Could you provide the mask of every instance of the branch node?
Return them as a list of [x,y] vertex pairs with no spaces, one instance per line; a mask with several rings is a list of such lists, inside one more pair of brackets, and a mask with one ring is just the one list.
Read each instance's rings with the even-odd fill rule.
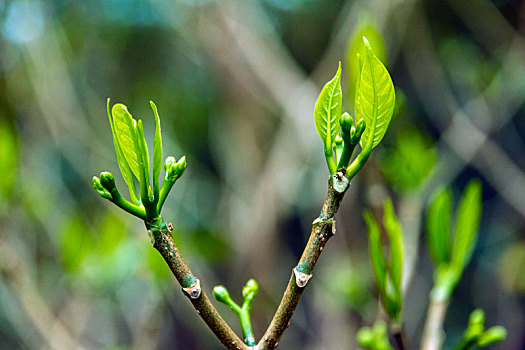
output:
[[346,191],[350,184],[350,180],[346,177],[344,172],[341,170],[332,175],[332,182],[334,190],[339,193],[343,193]]
[[200,296],[201,292],[200,281],[198,278],[195,278],[195,283],[191,286],[187,288],[182,288],[182,289],[185,293],[188,296],[192,299],[196,299]]
[[299,288],[302,288],[306,286],[306,285],[313,275],[314,274],[309,274],[298,271],[297,267],[296,266],[293,270],[295,276],[296,284]]

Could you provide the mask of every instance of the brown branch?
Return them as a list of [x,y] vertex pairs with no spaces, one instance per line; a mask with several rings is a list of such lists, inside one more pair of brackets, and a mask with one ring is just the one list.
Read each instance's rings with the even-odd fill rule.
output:
[[[335,233],[335,222],[334,218],[339,208],[340,203],[348,186],[348,181],[344,176],[342,172],[337,172],[331,179],[320,215],[312,224],[312,228],[310,237],[297,266],[294,269],[280,304],[273,318],[264,335],[256,347],[257,350],[268,349],[275,349],[280,339],[288,326],[297,306],[303,292],[323,249],[327,242]],[[333,188],[332,181],[334,182],[335,186],[339,191]]]
[[176,279],[182,287],[185,294],[189,299],[200,316],[220,341],[227,349],[244,350],[249,349],[232,330],[217,311],[204,291],[201,290],[200,282],[193,274],[181,255],[174,242],[170,231],[164,223],[159,230],[153,235],[154,239],[153,247],[158,250],[168,265]]

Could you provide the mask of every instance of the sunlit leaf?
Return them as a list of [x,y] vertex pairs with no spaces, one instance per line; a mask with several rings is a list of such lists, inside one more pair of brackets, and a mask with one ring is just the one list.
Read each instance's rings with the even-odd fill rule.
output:
[[136,121],[133,119],[126,106],[122,104],[115,104],[112,108],[113,124],[114,130],[123,155],[136,178],[140,181],[141,177],[140,160],[139,148],[136,132]]
[[150,100],[150,104],[155,116],[156,126],[154,139],[153,158],[153,191],[156,198],[158,198],[159,192],[159,183],[160,175],[163,164],[163,155],[161,133],[160,119],[158,113],[156,105]]
[[136,128],[136,137],[138,145],[139,163],[139,167],[142,171],[141,183],[144,182],[145,187],[148,195],[150,198],[154,197],[150,194],[151,190],[149,178],[149,154],[147,146],[144,135],[142,120],[138,120]]
[[456,227],[454,237],[454,244],[452,250],[451,262],[456,268],[461,269],[469,262],[477,240],[478,228],[480,223],[482,202],[481,193],[481,183],[477,180],[471,180],[464,191],[458,211]]
[[348,43],[345,66],[347,70],[347,83],[345,87],[345,93],[348,99],[353,102],[355,101],[356,87],[357,80],[360,74],[360,69],[361,67],[359,63],[358,54],[361,58],[365,57],[366,52],[366,48],[362,39],[364,37],[366,37],[370,44],[375,55],[387,66],[387,54],[385,45],[381,35],[371,23],[363,23],[357,27],[357,30],[351,36]]
[[341,63],[339,62],[338,70],[335,75],[323,88],[316,102],[314,113],[315,124],[317,131],[325,145],[325,149],[329,148],[331,151],[332,144],[339,130],[339,122],[342,112],[342,94],[340,81],[341,77]]
[[122,151],[115,129],[112,117],[110,111],[110,100],[108,97],[107,102],[107,112],[112,132],[115,150],[116,150],[117,160],[123,178],[128,186],[131,201],[135,203],[138,201],[137,196],[136,190],[131,169]]
[[363,38],[366,49],[367,47],[360,76],[358,80],[355,104],[356,120],[365,119],[366,127],[361,139],[361,146],[364,150],[373,148],[381,141],[385,134],[391,119],[395,103],[395,95],[393,83],[388,72],[382,63],[374,54],[366,38]]
[[427,244],[432,258],[436,266],[449,261],[450,255],[450,221],[452,206],[452,197],[449,189],[442,188],[437,190],[434,194],[428,210],[427,219],[427,229],[426,234]]

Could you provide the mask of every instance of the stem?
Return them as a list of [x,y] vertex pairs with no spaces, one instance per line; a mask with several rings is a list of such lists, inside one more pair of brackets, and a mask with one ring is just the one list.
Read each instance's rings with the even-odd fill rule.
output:
[[337,166],[333,157],[332,149],[325,148],[325,156],[329,170],[329,171],[331,175],[335,173],[337,170]]
[[[243,350],[247,350],[248,348],[231,329],[217,311],[204,291],[201,291],[199,295],[195,298],[189,297],[189,299],[200,316],[223,345],[228,349]],[[176,279],[183,288],[188,288],[187,282],[189,277],[193,279],[193,274],[181,255],[174,242],[170,232],[160,217],[160,224],[155,227],[147,227],[152,231],[154,240],[153,247],[158,250],[168,265]]]
[[405,338],[402,327],[400,323],[393,323],[391,327],[392,338],[394,347],[397,350],[403,350],[407,348]]
[[248,346],[252,346],[256,345],[255,338],[252,325],[251,323],[249,311],[243,308],[238,315],[243,335],[244,341]]
[[[312,271],[317,262],[323,249],[327,242],[334,234],[335,222],[333,219],[339,208],[340,202],[344,195],[346,188],[341,192],[337,192],[332,185],[333,177],[331,178],[320,216],[313,223],[310,238],[297,265],[309,266]],[[288,326],[304,290],[306,286],[298,287],[294,273],[292,274],[285,292],[273,318],[264,335],[257,345],[256,349],[260,350],[265,349],[275,349],[284,332]],[[334,177],[340,174],[338,172]]]
[[112,197],[111,201],[116,205],[127,212],[143,220],[146,220],[146,213],[143,207],[131,203],[122,197],[118,191],[115,187],[109,191]]
[[157,207],[157,211],[160,215],[161,210],[168,195],[175,182],[174,181],[170,181],[167,179],[165,179],[160,189],[159,200],[158,198]]
[[443,326],[448,307],[450,303],[450,298],[443,298],[441,294],[436,292],[438,288],[433,288],[430,294],[430,302],[422,338],[421,350],[436,350],[441,349],[444,337]]

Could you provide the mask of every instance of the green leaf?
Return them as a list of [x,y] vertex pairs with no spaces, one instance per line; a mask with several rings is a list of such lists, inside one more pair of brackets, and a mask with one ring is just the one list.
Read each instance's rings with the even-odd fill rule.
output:
[[318,133],[325,145],[325,154],[331,156],[332,148],[332,143],[339,130],[339,122],[342,112],[342,93],[340,81],[341,79],[341,63],[339,62],[338,70],[333,78],[325,84],[316,102],[314,113],[314,119],[316,128]]
[[363,38],[366,49],[367,47],[360,76],[358,80],[355,104],[356,120],[365,119],[366,127],[361,139],[361,146],[363,151],[372,149],[381,141],[385,134],[391,119],[395,103],[395,93],[393,83],[387,70],[378,58],[374,54],[366,38]]
[[108,97],[107,102],[107,112],[112,132],[115,150],[116,150],[117,160],[121,173],[128,187],[131,201],[137,204],[138,200],[138,197],[135,186],[131,169],[123,153],[122,148],[119,142],[114,124],[113,119],[110,112],[110,100]]
[[158,200],[159,192],[159,185],[160,175],[163,163],[162,159],[163,157],[160,120],[157,109],[156,105],[150,100],[150,104],[155,116],[156,126],[154,139],[153,158],[153,189],[154,195]]
[[464,191],[458,211],[456,228],[454,238],[454,244],[452,249],[451,264],[461,271],[470,260],[475,245],[477,240],[477,236],[481,215],[482,198],[481,197],[481,184],[479,180],[471,180]]
[[[142,120],[138,120],[136,129],[137,135],[138,148],[139,160],[139,169],[141,169],[141,175],[142,173],[141,182],[141,186],[144,182],[145,187],[144,194],[148,196],[151,201],[152,197],[152,194],[150,194],[151,189],[150,185],[149,176],[149,155],[147,146],[144,135]],[[142,194],[143,188],[141,187],[141,196]]]
[[427,227],[426,238],[429,251],[436,267],[442,264],[449,262],[450,256],[450,221],[452,206],[452,197],[450,189],[441,188],[435,191],[428,210],[427,219]]
[[[390,250],[389,263],[389,269],[396,292],[396,297],[400,297],[401,295],[403,264],[403,237],[402,228],[394,212],[391,200],[387,200],[384,204],[384,213],[383,222],[389,241]],[[398,300],[398,304],[401,305],[402,300]]]
[[136,131],[136,127],[137,121],[133,119],[126,106],[122,104],[116,104],[112,107],[113,125],[115,133],[123,155],[129,166],[129,167],[137,179],[141,180],[140,154]]
[[346,95],[350,101],[354,101],[356,92],[356,84],[360,74],[360,67],[358,56],[364,58],[367,50],[362,39],[363,37],[367,38],[374,52],[379,59],[387,65],[388,65],[386,48],[382,37],[372,23],[364,22],[356,27],[357,30],[351,35],[348,42],[345,68],[347,69],[347,84],[345,90]]
[[364,210],[363,216],[368,227],[369,241],[369,249],[370,257],[374,275],[379,289],[382,295],[386,290],[386,265],[385,258],[383,254],[381,241],[380,234],[380,230],[378,224],[376,220],[373,216],[370,210]]

